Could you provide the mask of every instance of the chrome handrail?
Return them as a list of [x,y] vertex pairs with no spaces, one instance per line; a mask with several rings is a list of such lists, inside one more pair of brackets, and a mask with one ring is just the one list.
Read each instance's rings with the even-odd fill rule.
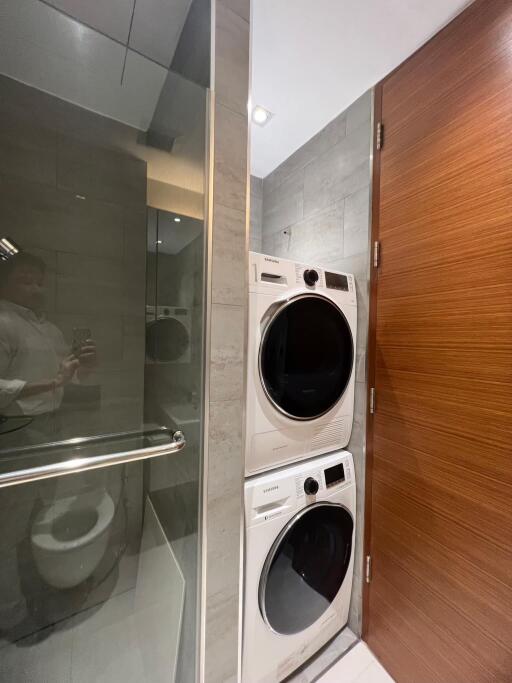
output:
[[78,458],[74,458],[64,461],[0,474],[0,488],[51,478],[117,465],[168,455],[182,450],[186,444],[186,440],[181,430],[173,433],[173,442],[155,446],[103,455]]
[[[71,448],[75,449],[96,444],[101,444],[107,441],[119,441],[134,438],[145,438],[163,435],[172,438],[173,434],[172,430],[164,426],[157,426],[149,429],[110,433],[83,437],[74,437],[60,441],[50,442],[26,446],[19,446],[10,448],[8,452],[10,457],[14,455],[24,455],[30,453],[40,454],[45,451],[66,448]],[[5,452],[0,449],[0,457],[4,456]],[[1,445],[1,436],[0,438],[0,447]]]

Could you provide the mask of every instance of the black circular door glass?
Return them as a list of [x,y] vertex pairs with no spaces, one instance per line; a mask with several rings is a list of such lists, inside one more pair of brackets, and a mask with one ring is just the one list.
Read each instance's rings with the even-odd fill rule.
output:
[[184,325],[179,321],[173,318],[161,318],[148,324],[146,328],[146,354],[153,360],[161,362],[172,362],[178,360],[186,352],[189,342],[189,335]]
[[260,364],[262,380],[269,396],[278,408],[293,418],[305,420],[319,417],[333,407],[342,396],[348,384],[352,371],[354,352],[352,336],[348,322],[340,309],[328,300],[320,296],[300,297],[284,307],[269,324],[263,339],[260,354]]
[[309,627],[327,610],[339,591],[345,578],[350,561],[352,549],[353,519],[349,512],[340,505],[318,504],[299,514],[296,520],[282,538],[277,540],[268,557],[261,577],[259,590],[260,608],[264,617],[275,632],[288,635],[297,633]]

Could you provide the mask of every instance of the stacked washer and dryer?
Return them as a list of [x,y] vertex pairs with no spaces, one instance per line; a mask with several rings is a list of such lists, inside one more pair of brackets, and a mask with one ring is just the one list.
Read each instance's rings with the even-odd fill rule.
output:
[[242,683],[277,683],[285,679],[345,626],[348,618],[353,572],[353,550],[356,522],[356,492],[352,455],[343,449],[349,442],[353,419],[357,306],[354,276],[255,253],[249,253],[249,319],[245,475],[245,561]]

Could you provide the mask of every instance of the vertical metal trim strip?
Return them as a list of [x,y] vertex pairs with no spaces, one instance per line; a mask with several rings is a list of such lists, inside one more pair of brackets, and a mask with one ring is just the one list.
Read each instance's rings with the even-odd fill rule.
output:
[[[211,87],[207,94],[207,103],[206,168],[207,180],[205,187],[205,237],[203,339],[203,419],[200,447],[202,458],[202,475],[200,483],[200,524],[198,536],[201,557],[198,584],[199,598],[197,602],[198,646],[196,650],[196,680],[200,683],[205,681],[206,612],[207,542],[208,462],[209,406],[211,351],[211,305],[212,295],[211,290],[213,231],[213,204],[215,97],[214,91]],[[212,2],[212,56],[212,79],[213,79],[215,20],[215,2]]]

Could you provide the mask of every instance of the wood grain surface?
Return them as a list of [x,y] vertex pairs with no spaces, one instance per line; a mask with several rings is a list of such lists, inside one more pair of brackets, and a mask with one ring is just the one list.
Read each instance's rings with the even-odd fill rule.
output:
[[367,547],[372,556],[373,577],[365,596],[365,640],[398,683],[512,683],[512,24],[511,0],[478,0],[379,85],[376,94],[377,118],[385,123],[385,142],[375,159],[373,236],[381,242],[381,263],[372,280],[369,385],[376,387],[376,412],[368,426],[368,464]]

